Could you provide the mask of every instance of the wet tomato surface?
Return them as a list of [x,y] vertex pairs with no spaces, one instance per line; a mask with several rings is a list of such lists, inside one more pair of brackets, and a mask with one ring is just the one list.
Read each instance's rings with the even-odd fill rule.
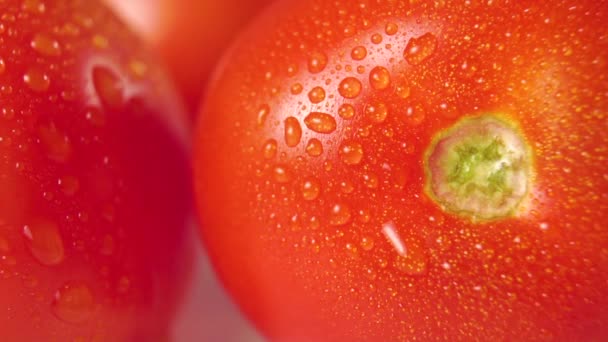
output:
[[245,33],[225,57],[209,91],[197,132],[195,160],[196,191],[204,239],[219,275],[244,311],[272,341],[599,340],[607,338],[608,300],[608,209],[607,130],[608,94],[608,52],[607,7],[592,1],[520,2],[358,1],[286,1],[276,4]]
[[71,1],[12,0],[0,2],[0,339],[4,341],[121,341],[163,339],[186,277],[189,252],[185,244],[190,192],[187,158],[187,120],[181,105],[162,72],[140,43],[109,11],[95,1]]

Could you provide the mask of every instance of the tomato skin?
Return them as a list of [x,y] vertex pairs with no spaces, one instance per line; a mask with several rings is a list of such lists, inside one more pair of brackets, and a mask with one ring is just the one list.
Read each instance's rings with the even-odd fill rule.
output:
[[0,294],[0,339],[4,341],[161,340],[167,336],[169,324],[188,276],[191,250],[187,240],[190,192],[187,142],[189,133],[184,109],[156,61],[135,37],[100,2],[75,0],[47,1],[6,1],[1,4],[0,37],[2,44],[0,55]]
[[[608,81],[604,75],[608,59],[608,30],[600,24],[608,18],[606,8],[590,1],[543,4],[530,1],[511,3],[378,2],[366,1],[284,1],[272,7],[245,32],[224,59],[208,93],[197,131],[195,158],[196,193],[204,240],[221,279],[244,311],[272,341],[525,340],[601,340],[607,338],[608,300],[606,283],[608,235],[605,114],[608,110]],[[425,154],[434,137],[466,118],[491,114],[519,128],[532,153],[529,193],[516,212],[505,218],[478,221],[446,211],[425,193]]]
[[268,0],[238,0],[220,1],[200,0],[196,1],[184,0],[132,0],[128,2],[121,0],[104,0],[111,6],[144,38],[161,57],[168,68],[186,102],[188,108],[194,117],[197,112],[203,90],[214,67],[222,53],[229,45],[236,34],[245,27],[252,17],[272,1]]

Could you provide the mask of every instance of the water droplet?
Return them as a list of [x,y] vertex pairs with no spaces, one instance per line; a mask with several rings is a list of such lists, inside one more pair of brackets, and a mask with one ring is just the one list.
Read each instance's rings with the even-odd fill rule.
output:
[[352,193],[354,191],[354,187],[353,183],[347,180],[344,180],[340,182],[340,188],[343,193],[348,194]]
[[377,33],[373,33],[371,37],[371,42],[374,44],[379,44],[381,43],[383,39],[381,35]]
[[38,13],[40,14],[45,12],[45,5],[43,1],[41,0],[25,0],[22,4],[22,9],[31,13]]
[[351,77],[346,77],[341,81],[339,85],[338,90],[342,97],[350,99],[355,98],[361,93],[362,86],[361,82],[357,78]]
[[315,157],[320,156],[323,152],[323,146],[320,140],[319,140],[315,138],[311,138],[308,142],[306,147],[306,151],[309,156]]
[[77,324],[82,323],[88,320],[92,313],[94,308],[94,300],[93,295],[89,287],[80,283],[69,283],[64,285],[56,291],[51,305],[52,311],[60,320],[69,323]]
[[404,83],[400,83],[395,86],[395,94],[402,99],[406,99],[410,96],[411,92],[411,91],[410,87],[406,84]]
[[318,73],[324,70],[327,64],[328,60],[328,59],[327,55],[321,52],[317,51],[310,54],[308,61],[308,70],[312,73]]
[[361,246],[364,251],[369,251],[373,249],[374,247],[374,242],[371,238],[367,237],[363,237],[361,240]]
[[264,145],[262,149],[263,157],[266,159],[271,159],[275,157],[277,152],[277,141],[274,139],[268,139],[264,144]]
[[38,136],[47,153],[47,157],[52,160],[58,162],[67,162],[72,153],[72,147],[68,137],[64,134],[58,131],[54,124],[50,124],[48,125],[41,125],[38,129]]
[[38,33],[34,37],[30,43],[31,47],[37,52],[42,55],[47,56],[59,56],[61,53],[61,48],[58,41],[44,34]]
[[351,52],[351,58],[355,60],[363,60],[367,55],[367,49],[363,46],[357,46],[353,48]]
[[372,104],[365,107],[365,114],[368,119],[374,123],[381,123],[385,121],[388,115],[388,110],[385,104],[381,102],[377,102]]
[[320,193],[321,189],[321,187],[319,183],[316,179],[307,179],[302,183],[301,188],[302,195],[305,200],[311,201],[317,199]]
[[80,185],[79,180],[72,176],[65,176],[58,180],[58,184],[60,187],[62,192],[67,196],[72,196],[76,194],[78,192]]
[[351,213],[350,208],[346,205],[342,203],[336,203],[331,207],[330,214],[329,224],[333,226],[341,226],[346,224],[350,221],[351,217]]
[[358,141],[347,140],[342,143],[339,150],[339,154],[343,162],[348,165],[358,165],[362,160],[364,153],[362,145]]
[[122,107],[124,103],[123,84],[119,77],[111,70],[105,67],[99,66],[93,68],[92,74],[93,84],[101,102],[106,108],[114,109]]
[[53,222],[41,220],[28,225],[24,225],[22,233],[25,238],[27,247],[36,260],[42,264],[48,266],[58,265],[63,261],[65,256],[63,240],[59,232],[58,226]]
[[370,71],[369,78],[370,85],[377,90],[382,90],[388,88],[390,84],[390,75],[389,71],[385,68],[381,66],[377,66]]
[[288,65],[286,70],[289,77],[291,77],[295,76],[298,72],[299,69],[297,65],[295,64],[292,64]]
[[45,73],[37,69],[30,69],[24,74],[23,79],[26,84],[32,91],[37,92],[43,92],[47,91],[50,85],[50,80],[49,76]]
[[355,110],[353,106],[350,104],[344,104],[339,107],[338,113],[340,117],[344,119],[349,120],[353,118],[355,114]]
[[285,142],[289,147],[293,147],[297,146],[300,142],[302,134],[302,129],[298,120],[294,117],[289,117],[285,119],[284,126],[284,134]]
[[325,98],[326,94],[325,95],[325,90],[321,87],[316,86],[318,87],[314,87],[308,94],[308,97],[311,102],[315,104],[318,103],[322,102]]
[[390,36],[396,34],[398,31],[398,26],[394,23],[387,23],[385,27],[385,33]]
[[257,115],[257,123],[258,127],[262,127],[264,124],[270,112],[270,108],[268,104],[263,104],[258,108]]
[[99,49],[105,49],[109,47],[109,43],[108,39],[104,36],[97,34],[96,34],[91,39],[93,46]]
[[416,126],[420,124],[424,121],[425,117],[425,113],[423,108],[422,107],[418,105],[419,106],[410,106],[406,108],[405,115],[405,119],[408,124],[412,126]]
[[411,38],[406,47],[404,53],[404,57],[409,64],[413,65],[417,65],[421,63],[427,59],[435,52],[437,45],[437,38],[431,33],[427,33],[419,37]]
[[347,243],[345,246],[348,256],[354,259],[358,259],[360,258],[359,251],[356,245],[352,243]]
[[377,176],[373,173],[369,172],[367,172],[362,175],[365,186],[371,189],[375,189],[377,188],[379,184],[379,180]]
[[336,120],[330,114],[318,112],[312,112],[307,115],[304,121],[307,127],[313,131],[319,133],[329,134],[335,131],[337,126]]
[[88,108],[85,113],[85,116],[88,121],[95,126],[100,127],[105,125],[106,120],[105,116],[103,112],[97,108]]
[[300,83],[296,83],[291,86],[290,90],[293,95],[297,95],[301,93],[303,91],[303,87]]
[[274,180],[278,183],[283,183],[281,184],[287,183],[290,181],[291,177],[290,173],[286,166],[281,165],[277,165],[273,170],[273,176]]
[[411,275],[420,275],[426,273],[427,267],[427,262],[425,257],[423,253],[417,252],[413,249],[409,248],[408,251],[409,252],[407,256],[397,256],[394,263],[395,268],[400,271],[406,274]]
[[6,65],[4,59],[2,58],[0,58],[0,74],[3,74],[4,73],[6,69]]

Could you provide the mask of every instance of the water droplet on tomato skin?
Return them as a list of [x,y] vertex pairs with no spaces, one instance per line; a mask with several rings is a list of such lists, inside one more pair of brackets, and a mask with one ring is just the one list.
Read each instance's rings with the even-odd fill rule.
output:
[[410,65],[418,65],[426,60],[433,55],[436,49],[437,45],[437,38],[430,32],[418,37],[411,38],[406,46],[404,53],[404,57]]
[[0,58],[0,74],[3,74],[5,72],[6,68],[6,64],[3,58]]
[[370,39],[373,44],[379,44],[381,43],[383,39],[381,35],[377,33],[373,33]]
[[350,222],[351,216],[351,210],[346,204],[342,203],[335,203],[330,209],[330,213],[329,224],[333,226],[341,226],[346,224]]
[[316,86],[318,87],[314,87],[308,94],[308,97],[311,103],[316,104],[322,102],[325,98],[326,94],[324,89],[321,87]]
[[373,249],[374,247],[374,242],[371,238],[367,237],[363,237],[361,240],[361,246],[364,251],[369,251]]
[[45,3],[41,0],[24,0],[22,4],[22,9],[31,13],[36,13],[41,14],[45,12],[46,8]]
[[385,33],[390,36],[391,35],[395,35],[398,31],[398,25],[394,23],[390,22],[386,24],[385,29]]
[[338,115],[342,118],[346,120],[349,120],[353,118],[355,114],[355,108],[350,104],[343,104],[339,107],[338,111]]
[[300,83],[296,83],[291,86],[290,90],[293,95],[297,95],[301,93],[303,91],[303,87]]
[[290,172],[286,166],[282,165],[277,165],[273,170],[273,177],[276,182],[280,184],[284,184],[289,182],[291,180],[291,176]]
[[44,56],[48,56],[55,57],[61,55],[61,48],[58,41],[44,34],[38,33],[31,39],[30,45],[36,52]]
[[301,192],[304,199],[308,201],[312,201],[318,198],[319,195],[321,190],[321,187],[319,183],[316,179],[306,179],[301,185]]
[[318,112],[312,112],[305,117],[304,121],[307,127],[313,131],[318,133],[327,134],[334,132],[336,130],[337,126],[336,120],[330,114]]
[[354,60],[364,60],[367,55],[367,49],[363,46],[357,46],[353,48],[351,52],[351,58]]
[[347,140],[342,143],[339,150],[339,154],[342,161],[347,165],[356,165],[360,164],[363,158],[364,154],[363,148],[361,144],[357,141]]
[[55,292],[51,306],[52,311],[55,316],[66,323],[79,324],[86,322],[90,317],[93,312],[94,306],[94,298],[92,292],[88,286],[84,284],[74,282],[65,284]]
[[338,90],[339,94],[345,98],[350,99],[356,98],[360,93],[362,89],[362,85],[360,81],[356,78],[352,77],[346,77],[339,83]]
[[269,113],[270,113],[270,109],[269,105],[265,104],[262,104],[258,109],[256,119],[258,127],[262,127],[264,124]]
[[294,117],[287,117],[284,122],[284,136],[285,142],[288,147],[293,147],[297,146],[300,142],[302,135],[302,129],[300,124],[298,120]]
[[35,259],[42,264],[48,266],[52,266],[60,264],[65,259],[65,254],[63,240],[59,232],[58,226],[54,223],[49,221],[42,220],[24,226],[22,232],[28,248]]
[[50,77],[45,73],[37,69],[30,69],[23,75],[23,79],[25,83],[32,91],[40,93],[47,91],[50,85]]
[[384,90],[390,86],[390,75],[389,71],[385,68],[381,66],[377,66],[370,71],[369,78],[370,85],[376,90]]
[[271,159],[275,157],[277,153],[277,148],[278,145],[276,140],[274,139],[268,139],[264,144],[262,148],[262,153],[264,158],[267,159]]
[[309,156],[314,157],[320,156],[323,152],[323,146],[320,140],[319,140],[315,138],[311,138],[308,142],[306,148],[306,152]]
[[322,52],[317,51],[312,53],[311,53],[308,60],[308,71],[314,74],[318,73],[324,70],[328,62],[328,58],[327,55]]
[[365,107],[365,114],[368,119],[374,123],[379,124],[385,121],[388,115],[388,108],[383,102],[377,102],[372,104]]

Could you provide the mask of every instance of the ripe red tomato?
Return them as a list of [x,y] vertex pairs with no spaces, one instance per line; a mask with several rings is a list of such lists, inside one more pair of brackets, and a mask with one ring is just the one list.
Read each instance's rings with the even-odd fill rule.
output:
[[330,1],[285,1],[273,7],[246,32],[222,62],[222,68],[210,88],[198,130],[195,169],[197,199],[206,245],[222,280],[244,310],[267,336],[276,341],[534,340],[603,340],[608,338],[608,191],[607,148],[608,78],[608,7],[594,1],[558,2]]
[[47,1],[33,0],[10,0],[0,4],[0,306],[0,341],[91,341],[159,340],[165,335],[187,274],[189,251],[185,243],[190,191],[186,141],[188,133],[185,114],[164,75],[140,43],[110,12],[96,1],[72,0]]
[[134,27],[162,58],[178,86],[180,93],[184,96],[189,110],[194,115],[201,99],[202,91],[215,64],[236,33],[248,23],[251,17],[272,0],[226,0],[222,1],[208,0],[104,0],[126,19],[126,22]]

